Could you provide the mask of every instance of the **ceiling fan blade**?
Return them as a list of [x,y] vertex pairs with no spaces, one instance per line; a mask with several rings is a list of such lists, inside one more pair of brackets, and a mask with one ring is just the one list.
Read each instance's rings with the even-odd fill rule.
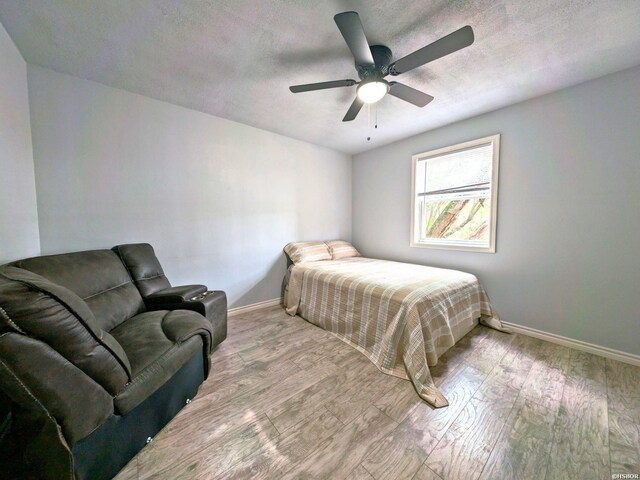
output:
[[334,16],[334,20],[345,40],[355,59],[357,65],[362,66],[374,66],[375,63],[358,14],[355,12],[344,12]]
[[364,104],[357,96],[354,100],[342,121],[345,122],[354,120],[358,114]]
[[407,72],[413,69],[466,47],[472,44],[474,40],[474,34],[471,26],[466,26],[416,51],[400,59],[389,66],[389,74],[396,75]]
[[346,87],[355,85],[357,82],[351,79],[342,80],[323,82],[291,86],[289,88],[292,93],[298,93],[318,90],[341,87]]
[[389,94],[419,107],[424,107],[435,98],[431,96],[413,88],[398,82],[390,82]]

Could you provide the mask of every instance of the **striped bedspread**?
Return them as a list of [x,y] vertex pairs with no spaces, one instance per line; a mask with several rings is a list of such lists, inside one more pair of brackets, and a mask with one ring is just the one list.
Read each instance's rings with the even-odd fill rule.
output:
[[363,353],[383,372],[412,381],[419,395],[434,407],[448,406],[448,401],[436,387],[428,369],[437,363],[439,357],[474,326],[478,320],[489,326],[502,330],[501,322],[493,310],[484,290],[475,276],[458,271],[359,257],[338,260],[311,262],[293,266],[285,293],[285,307],[290,315],[298,315],[332,333]]

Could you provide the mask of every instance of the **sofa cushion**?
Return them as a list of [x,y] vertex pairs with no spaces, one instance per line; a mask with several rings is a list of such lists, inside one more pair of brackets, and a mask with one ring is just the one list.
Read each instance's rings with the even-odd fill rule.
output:
[[0,333],[8,331],[20,333],[45,343],[99,384],[111,394],[115,395],[121,390],[130,378],[131,368],[128,358],[121,346],[111,335],[99,328],[91,311],[79,297],[69,290],[31,272],[15,267],[5,266],[0,268]]
[[171,287],[170,283],[164,273],[159,261],[156,256],[152,246],[146,243],[140,243],[136,244],[126,244],[113,247],[113,251],[117,253],[120,258],[129,271],[134,282],[139,291],[144,298],[158,291]]
[[116,254],[109,250],[95,250],[91,251],[37,257],[16,261],[14,265],[40,275],[57,284],[67,288],[75,293],[84,300],[92,311],[100,328],[108,332],[120,323],[138,313],[144,311],[144,303],[127,270]]
[[133,377],[131,383],[114,399],[116,411],[122,415],[134,408],[166,382],[199,349],[207,360],[211,349],[212,329],[210,322],[200,314],[186,310],[146,312],[135,316],[120,325],[110,332],[121,345],[128,356],[131,363]]

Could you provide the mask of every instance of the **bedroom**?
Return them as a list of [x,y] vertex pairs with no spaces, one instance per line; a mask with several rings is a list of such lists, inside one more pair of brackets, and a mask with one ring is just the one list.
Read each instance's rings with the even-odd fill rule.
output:
[[[0,264],[31,257],[149,242],[172,285],[201,284],[226,292],[229,310],[227,339],[211,355],[212,372],[195,397],[123,470],[119,478],[296,477],[347,478],[467,478],[599,478],[640,473],[640,351],[638,215],[640,204],[640,98],[640,12],[637,2],[350,2],[169,2],[2,1],[0,7]],[[289,317],[280,305],[287,260],[282,248],[291,242],[349,240],[364,257],[463,271],[477,276],[501,319],[515,335],[479,326],[429,368],[450,406],[434,409],[417,395],[410,382],[382,373],[363,355],[299,317]],[[500,134],[495,253],[411,247],[412,156]],[[422,109],[388,96],[350,122],[341,122],[355,95],[355,87],[292,94],[288,86],[355,77],[354,60],[333,18],[336,13],[358,11],[370,44],[388,44],[396,60],[469,24],[476,35],[471,45],[398,78],[435,98]],[[362,369],[363,378],[353,378],[351,363]]]

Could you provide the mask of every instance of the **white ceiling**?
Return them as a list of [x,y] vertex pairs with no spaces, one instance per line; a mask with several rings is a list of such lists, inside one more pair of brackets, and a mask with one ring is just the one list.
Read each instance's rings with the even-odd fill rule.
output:
[[[640,0],[485,0],[469,1],[233,0],[217,1],[179,0],[0,0],[0,20],[26,59],[30,63],[346,152],[358,153],[433,128],[619,70],[640,64]],[[467,24],[475,29],[474,45],[394,79],[434,95],[435,100],[422,109],[388,96],[378,106],[379,126],[369,143],[366,107],[353,123],[341,121],[355,94],[355,87],[296,94],[289,93],[288,85],[357,77],[351,55],[333,20],[333,14],[350,10],[359,12],[369,42],[389,45],[397,59]]]

